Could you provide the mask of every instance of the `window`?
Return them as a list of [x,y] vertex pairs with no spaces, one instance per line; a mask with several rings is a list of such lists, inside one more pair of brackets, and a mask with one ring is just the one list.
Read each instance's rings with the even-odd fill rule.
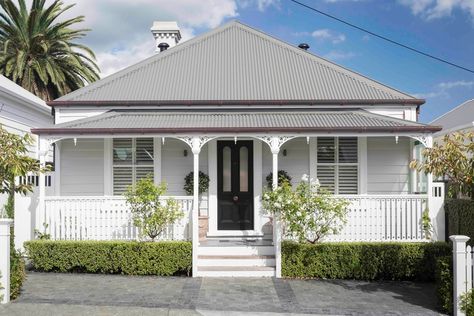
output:
[[341,137],[337,138],[331,137],[317,137],[317,177],[320,181],[321,187],[334,194],[358,194],[358,141],[357,137]]
[[115,138],[113,141],[113,191],[114,195],[121,195],[126,191],[128,186],[133,185],[140,179],[145,177],[150,173],[153,177],[154,171],[154,145],[153,138]]

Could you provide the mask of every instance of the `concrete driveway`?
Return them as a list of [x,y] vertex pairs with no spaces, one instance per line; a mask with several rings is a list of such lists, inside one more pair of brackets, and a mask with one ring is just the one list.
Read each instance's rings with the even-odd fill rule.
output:
[[331,315],[438,315],[433,284],[405,282],[367,282],[334,280],[330,281],[316,280],[289,280],[266,278],[196,278],[174,277],[148,277],[108,275],[43,273],[29,273],[21,297],[8,305],[0,306],[0,315],[203,315],[291,315],[308,314]]

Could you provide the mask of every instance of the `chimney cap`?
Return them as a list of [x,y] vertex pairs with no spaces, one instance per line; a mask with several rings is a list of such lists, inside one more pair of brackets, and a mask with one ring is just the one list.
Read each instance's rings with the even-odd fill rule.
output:
[[298,45],[299,48],[305,50],[307,50],[311,47],[306,43],[302,43]]

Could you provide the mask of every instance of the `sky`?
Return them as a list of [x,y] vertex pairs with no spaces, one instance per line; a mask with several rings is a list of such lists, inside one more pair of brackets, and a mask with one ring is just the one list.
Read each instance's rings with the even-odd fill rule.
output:
[[[183,41],[235,19],[291,44],[309,43],[311,52],[394,88],[426,100],[421,109],[420,121],[428,122],[467,100],[474,99],[474,74],[435,61],[393,45],[349,27],[297,5],[287,0],[91,0],[64,0],[65,4],[77,3],[65,16],[85,15],[85,22],[80,26],[92,29],[82,41],[95,51],[103,77],[152,55],[154,51],[154,41],[150,31],[153,20],[173,20],[178,22],[183,36]],[[299,0],[309,5],[382,35],[474,70],[474,0]]]

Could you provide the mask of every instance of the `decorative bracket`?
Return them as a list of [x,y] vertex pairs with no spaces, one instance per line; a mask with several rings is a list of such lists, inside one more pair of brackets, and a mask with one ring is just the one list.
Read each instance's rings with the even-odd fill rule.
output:
[[266,143],[270,148],[272,153],[277,155],[282,145],[288,141],[297,137],[298,136],[257,136],[255,137]]
[[216,138],[216,137],[201,136],[191,137],[188,136],[184,137],[176,137],[187,144],[191,147],[193,154],[199,154],[203,146],[208,142]]
[[421,143],[427,148],[431,148],[433,145],[433,139],[432,135],[426,135],[422,134],[420,135],[410,135],[409,137],[413,138],[413,139],[417,140]]

